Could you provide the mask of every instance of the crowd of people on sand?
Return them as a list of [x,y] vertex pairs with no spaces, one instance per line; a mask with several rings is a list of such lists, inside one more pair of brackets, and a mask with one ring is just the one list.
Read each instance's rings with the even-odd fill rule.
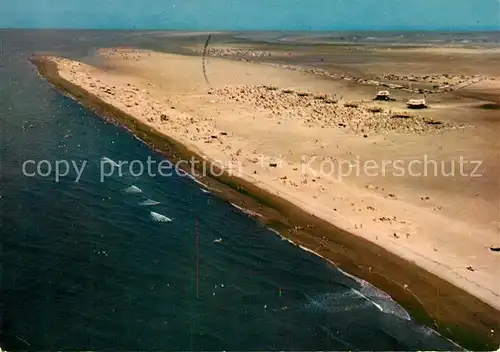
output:
[[[333,79],[352,81],[360,84],[384,87],[402,90],[413,93],[424,94],[430,94],[451,91],[473,84],[485,79],[495,79],[491,77],[486,77],[479,75],[468,76],[462,74],[458,75],[454,75],[446,73],[420,76],[416,75],[407,75],[385,74],[374,79],[367,79],[341,74],[333,73],[320,68],[314,68],[292,65],[268,63],[273,66],[319,75],[326,76]],[[207,48],[207,55],[212,56],[225,57],[235,59],[242,61],[251,61],[252,58],[256,58],[276,56],[287,56],[285,52],[281,53],[266,51],[257,51],[249,49],[237,48],[212,48]],[[419,88],[411,87],[411,84],[392,83],[393,81],[426,84],[433,84],[431,88]],[[197,48],[193,50],[200,55],[205,51],[201,48]]]
[[[269,51],[261,51],[249,49],[242,48],[238,49],[234,48],[222,48],[210,47],[207,49],[207,53],[212,56],[227,57],[238,57],[236,56],[245,57],[268,57],[273,56],[273,53]],[[199,54],[204,54],[204,49],[197,48],[193,50]]]
[[[106,49],[108,48],[98,49],[97,52],[101,58],[108,59],[117,56],[125,60],[129,60],[138,61],[141,59],[141,50],[139,49],[129,48],[125,47],[121,48],[112,48]],[[151,56],[151,52],[146,55]]]
[[390,109],[361,102],[338,101],[335,95],[316,94],[288,89],[280,89],[273,86],[261,85],[259,86],[229,86],[222,88],[210,89],[209,94],[232,101],[255,107],[279,121],[288,120],[301,120],[305,125],[325,128],[332,127],[341,128],[349,132],[366,136],[371,133],[397,132],[404,133],[422,133],[445,129],[453,129],[459,127],[448,123],[434,120],[414,114],[394,111]]

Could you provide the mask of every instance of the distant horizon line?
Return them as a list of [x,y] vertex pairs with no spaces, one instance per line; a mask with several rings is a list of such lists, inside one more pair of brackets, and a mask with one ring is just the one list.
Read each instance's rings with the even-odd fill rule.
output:
[[202,29],[172,28],[126,28],[122,27],[112,28],[73,27],[0,27],[0,30],[71,30],[94,31],[144,31],[159,32],[163,31],[178,32],[189,32],[193,33],[200,32],[226,33],[243,32],[282,32],[293,33],[291,32],[302,33],[306,32],[317,33],[346,32],[429,32],[452,33],[489,33],[500,32],[500,28],[493,29],[491,28],[452,28],[448,29],[442,28],[397,28],[375,29],[360,28],[344,29],[216,29],[212,28]]

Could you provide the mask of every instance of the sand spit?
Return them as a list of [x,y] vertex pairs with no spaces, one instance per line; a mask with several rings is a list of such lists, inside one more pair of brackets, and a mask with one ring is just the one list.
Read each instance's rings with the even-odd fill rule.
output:
[[[375,79],[366,79],[349,75],[333,73],[323,69],[317,68],[309,68],[295,65],[291,65],[271,63],[265,63],[273,66],[322,76],[334,79],[355,82],[359,84],[370,85],[413,93],[420,94],[433,94],[454,91],[485,80],[495,80],[495,77],[489,77],[482,75],[455,75],[447,73],[425,75],[421,76],[417,75],[407,75],[385,74],[381,75]],[[243,61],[252,61],[257,58],[262,59],[273,57],[288,57],[298,54],[290,52],[282,52],[258,50],[252,50],[251,48],[209,47],[206,52],[207,56],[230,58]],[[410,82],[432,84],[432,87],[424,88],[415,88],[406,83],[391,83],[391,81],[404,82]],[[203,48],[193,48],[192,51],[200,55],[204,53]]]
[[[371,121],[387,112],[384,108],[379,112],[367,111],[372,104],[338,100],[327,92],[337,91],[313,76],[263,65],[213,58],[210,63],[212,87],[205,84],[199,58],[137,50],[123,51],[106,49],[99,52],[115,69],[106,71],[81,63],[54,57],[46,58],[56,64],[60,76],[114,107],[134,117],[149,128],[171,138],[248,183],[247,187],[261,190],[298,207],[312,219],[307,225],[297,225],[289,232],[292,239],[300,238],[303,245],[329,258],[334,258],[344,247],[334,245],[336,236],[322,236],[323,231],[314,232],[321,220],[338,226],[417,265],[465,290],[489,304],[471,302],[464,293],[454,296],[451,290],[437,302],[435,287],[416,284],[421,279],[408,272],[394,280],[395,291],[416,292],[423,305],[430,305],[439,310],[440,320],[446,305],[446,320],[461,314],[460,323],[475,329],[474,324],[480,324],[496,337],[500,328],[498,319],[482,318],[481,322],[464,318],[471,313],[487,317],[500,307],[498,277],[500,257],[488,248],[498,246],[497,213],[494,204],[498,204],[498,198],[491,190],[498,185],[493,160],[481,182],[459,177],[416,178],[408,176],[395,178],[387,175],[341,179],[321,172],[321,165],[312,162],[304,172],[301,156],[316,156],[318,162],[325,160],[350,160],[356,157],[379,161],[389,158],[413,159],[426,152],[443,161],[458,158],[457,145],[466,151],[470,149],[473,157],[495,153],[497,137],[492,128],[454,128],[458,125],[451,119],[443,119],[441,123],[426,123],[428,117],[411,116],[405,119],[382,117],[381,125]],[[379,265],[373,261],[365,265],[370,283],[391,276],[389,266],[372,270]],[[355,256],[356,266],[364,260]],[[305,229],[310,236],[301,235]],[[439,116],[447,116],[446,109]],[[438,122],[441,118],[431,117]]]
[[[389,79],[383,76],[376,79],[367,79],[341,74],[332,73],[322,69],[308,68],[292,65],[275,64],[269,63],[269,65],[322,76],[334,79],[355,82],[359,84],[375,86],[383,88],[387,88],[395,90],[400,90],[411,93],[420,94],[433,94],[453,91],[484,80],[495,79],[482,76],[473,77],[475,76],[463,78],[456,76],[451,76],[447,74],[437,75],[435,77],[436,82],[441,81],[432,88],[413,88],[408,84],[399,84],[384,82],[385,80],[390,81],[395,80],[400,81],[404,81],[405,77],[401,75],[401,80],[397,79]],[[413,82],[424,83],[430,83],[423,76],[421,77],[411,76]],[[439,77],[446,77],[447,75],[450,79],[440,80]],[[392,78],[399,77],[395,75],[388,75],[388,77]]]
[[496,77],[488,77],[480,75],[469,76],[465,75],[455,75],[444,73],[440,74],[433,74],[421,76],[417,75],[405,75],[385,74],[380,77],[381,80],[398,81],[404,81],[426,83],[434,83],[434,88],[440,91],[461,89],[460,88],[488,79],[489,80],[496,80]]

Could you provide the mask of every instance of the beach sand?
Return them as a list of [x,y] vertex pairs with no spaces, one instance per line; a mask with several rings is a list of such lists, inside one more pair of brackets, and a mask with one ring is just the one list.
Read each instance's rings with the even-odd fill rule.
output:
[[[479,108],[487,102],[476,99],[496,97],[500,82],[491,72],[481,72],[481,79],[456,94],[452,90],[429,98],[430,109],[409,111],[401,100],[393,102],[375,102],[371,100],[376,88],[365,84],[354,86],[352,80],[328,79],[323,76],[263,64],[210,57],[206,65],[206,82],[201,58],[134,49],[99,49],[101,68],[57,57],[44,57],[57,64],[60,76],[171,138],[232,174],[295,205],[310,214],[377,245],[421,267],[471,294],[500,311],[500,253],[492,250],[500,246],[500,111]],[[318,247],[309,249],[320,252],[330,239],[316,232]],[[487,323],[497,341],[500,320]],[[399,278],[397,284],[411,292],[413,281]],[[410,92],[395,92],[397,99],[406,94],[412,97]],[[465,162],[460,170],[460,159]]]

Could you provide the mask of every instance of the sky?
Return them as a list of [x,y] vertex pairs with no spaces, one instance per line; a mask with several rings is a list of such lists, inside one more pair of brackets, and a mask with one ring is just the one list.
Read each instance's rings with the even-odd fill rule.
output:
[[0,28],[75,28],[98,29],[166,29],[197,30],[373,30],[500,30],[500,0],[0,0]]

